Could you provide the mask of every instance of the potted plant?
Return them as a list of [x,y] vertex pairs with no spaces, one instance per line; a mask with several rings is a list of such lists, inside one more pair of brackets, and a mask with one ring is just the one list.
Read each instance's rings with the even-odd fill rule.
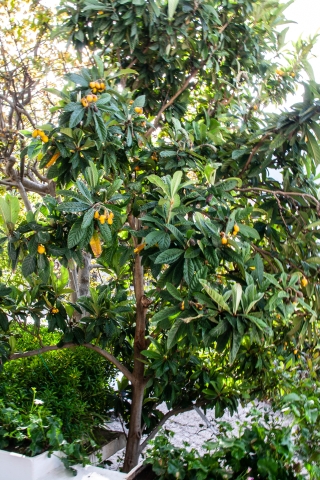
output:
[[37,390],[33,389],[33,401],[29,410],[24,411],[13,404],[6,407],[1,399],[0,401],[0,463],[6,480],[38,480],[50,472],[61,467],[62,463],[69,469],[71,465],[80,464],[99,463],[115,453],[125,446],[125,436],[120,432],[112,432],[100,427],[96,432],[96,442],[87,437],[85,442],[81,439],[76,439],[70,443],[65,440],[61,430],[62,424],[61,420],[47,409],[41,400],[35,399]]

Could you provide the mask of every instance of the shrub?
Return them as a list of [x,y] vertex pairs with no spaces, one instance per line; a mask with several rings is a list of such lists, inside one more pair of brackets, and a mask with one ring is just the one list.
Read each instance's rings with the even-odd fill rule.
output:
[[[113,390],[110,385],[115,371],[113,367],[97,353],[81,347],[76,348],[54,351],[37,356],[19,359],[5,364],[4,369],[0,376],[0,395],[5,405],[13,404],[19,409],[29,410],[33,396],[33,388],[37,393],[37,399],[41,400],[52,415],[59,417],[62,422],[62,430],[65,437],[69,440],[80,437],[84,432],[92,432],[93,427],[107,418],[109,412],[113,405]],[[36,349],[40,345],[27,332],[18,332],[16,349]],[[58,341],[59,334],[40,332],[45,343]]]
[[217,441],[209,441],[204,444],[205,453],[202,457],[197,450],[188,448],[189,444],[185,443],[183,448],[174,447],[170,441],[171,432],[160,435],[151,443],[152,447],[147,453],[146,463],[151,464],[153,470],[160,480],[172,480],[176,479],[195,480],[223,480],[228,479],[232,480],[241,479],[252,480],[256,479],[277,480],[303,479],[300,473],[301,465],[295,461],[296,448],[292,440],[291,428],[280,425],[275,418],[267,413],[263,414],[254,409],[250,423],[244,422],[240,429],[239,435],[227,436],[227,431],[232,429],[231,425],[225,422],[221,423],[221,429]]

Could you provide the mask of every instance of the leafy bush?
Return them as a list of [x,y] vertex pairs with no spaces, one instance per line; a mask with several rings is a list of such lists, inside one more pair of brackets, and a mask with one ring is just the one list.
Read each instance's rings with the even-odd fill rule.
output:
[[240,429],[239,435],[227,436],[227,431],[233,430],[231,425],[225,422],[221,423],[221,428],[218,440],[204,443],[205,454],[201,456],[194,448],[190,449],[187,442],[182,448],[174,447],[170,441],[171,432],[160,435],[151,443],[152,447],[147,453],[146,463],[151,464],[153,470],[161,480],[183,479],[188,480],[201,480],[250,479],[283,480],[300,479],[305,478],[300,474],[301,465],[295,461],[296,448],[292,440],[291,427],[284,427],[278,424],[276,418],[267,413],[263,414],[254,409],[250,423],[244,422]]
[[320,479],[320,382],[310,378],[304,378],[292,386],[292,391],[281,399],[279,403],[282,407],[283,413],[287,413],[293,417],[293,425],[295,429],[296,442],[299,456],[305,460],[305,467],[309,473],[311,479]]
[[75,439],[70,443],[65,440],[62,431],[62,423],[60,419],[52,414],[44,405],[42,401],[36,399],[36,390],[33,388],[33,399],[31,404],[27,410],[18,409],[13,403],[6,407],[1,399],[0,402],[0,448],[29,456],[35,456],[47,450],[50,454],[55,450],[62,451],[64,454],[61,460],[67,468],[74,464],[81,463],[84,465],[89,463],[86,449],[96,446],[93,440],[89,441],[82,438]]
[[[62,430],[65,437],[71,441],[87,432],[92,434],[92,428],[106,418],[113,405],[113,391],[110,383],[114,374],[114,368],[95,352],[82,347],[78,347],[72,350],[68,349],[49,352],[41,355],[27,358],[22,358],[5,364],[4,369],[0,376],[0,397],[5,405],[13,404],[19,409],[28,411],[33,397],[33,389],[37,390],[37,398],[42,401],[51,414],[60,418],[62,422]],[[26,332],[18,332],[16,350],[30,350],[38,348],[39,344]],[[51,343],[58,342],[59,334],[40,332],[44,343]]]

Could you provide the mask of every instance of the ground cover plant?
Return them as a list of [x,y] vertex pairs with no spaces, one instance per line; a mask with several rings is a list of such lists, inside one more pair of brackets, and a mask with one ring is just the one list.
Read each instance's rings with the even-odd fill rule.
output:
[[[299,39],[290,51],[285,45],[284,5],[263,0],[235,2],[225,0],[156,2],[140,0],[90,1],[62,3],[55,37],[72,43],[86,67],[66,73],[64,86],[46,89],[52,106],[40,121],[33,119],[27,95],[22,106],[18,96],[11,98],[12,80],[17,87],[32,92],[33,82],[23,87],[25,71],[12,73],[2,102],[1,123],[10,127],[1,137],[3,162],[0,184],[9,191],[0,198],[1,244],[14,275],[6,267],[0,291],[1,363],[77,346],[99,353],[122,373],[121,390],[113,405],[129,426],[124,471],[129,471],[138,462],[143,432],[151,438],[169,416],[194,407],[214,407],[218,417],[226,407],[235,411],[238,402],[280,390],[276,375],[278,362],[285,371],[302,361],[311,376],[317,375],[319,324],[319,202],[316,169],[320,159],[319,141],[320,87],[313,79],[307,58],[314,42]],[[296,86],[304,69],[311,75],[302,101],[283,113],[267,114],[267,107],[279,105]],[[40,348],[17,350],[14,339],[16,324],[22,327],[33,322]],[[49,332],[59,332],[59,341],[47,344],[39,327],[46,324]],[[165,400],[169,410],[165,417],[157,407]]]

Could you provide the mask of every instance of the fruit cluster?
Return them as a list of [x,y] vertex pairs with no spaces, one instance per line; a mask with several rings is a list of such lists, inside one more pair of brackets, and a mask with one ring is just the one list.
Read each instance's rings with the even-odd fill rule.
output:
[[102,93],[105,89],[105,83],[101,80],[96,80],[98,81],[93,81],[89,83],[90,89],[91,87],[92,91],[94,94],[98,92],[98,93]]
[[54,314],[58,313],[59,311],[59,309],[55,307],[54,306],[51,310],[51,313]]
[[[278,68],[276,70],[276,74],[281,77],[288,75],[288,72],[286,72]],[[289,75],[293,78],[295,77],[295,73],[294,72],[290,72]]]
[[143,108],[141,107],[135,107],[134,110],[137,114],[142,114],[143,112]]
[[101,224],[105,224],[106,220],[108,224],[108,225],[112,225],[114,216],[113,212],[107,212],[107,210],[104,214],[100,215],[99,212],[100,211],[95,211],[94,216],[95,219],[98,220]]
[[39,138],[43,141],[41,142],[47,143],[49,140],[48,136],[46,135],[44,131],[37,129],[33,131],[32,136],[34,138],[36,138],[41,137]]
[[97,96],[93,94],[90,94],[80,100],[84,108],[88,107],[90,103],[93,103],[97,101],[98,99],[98,97]]

